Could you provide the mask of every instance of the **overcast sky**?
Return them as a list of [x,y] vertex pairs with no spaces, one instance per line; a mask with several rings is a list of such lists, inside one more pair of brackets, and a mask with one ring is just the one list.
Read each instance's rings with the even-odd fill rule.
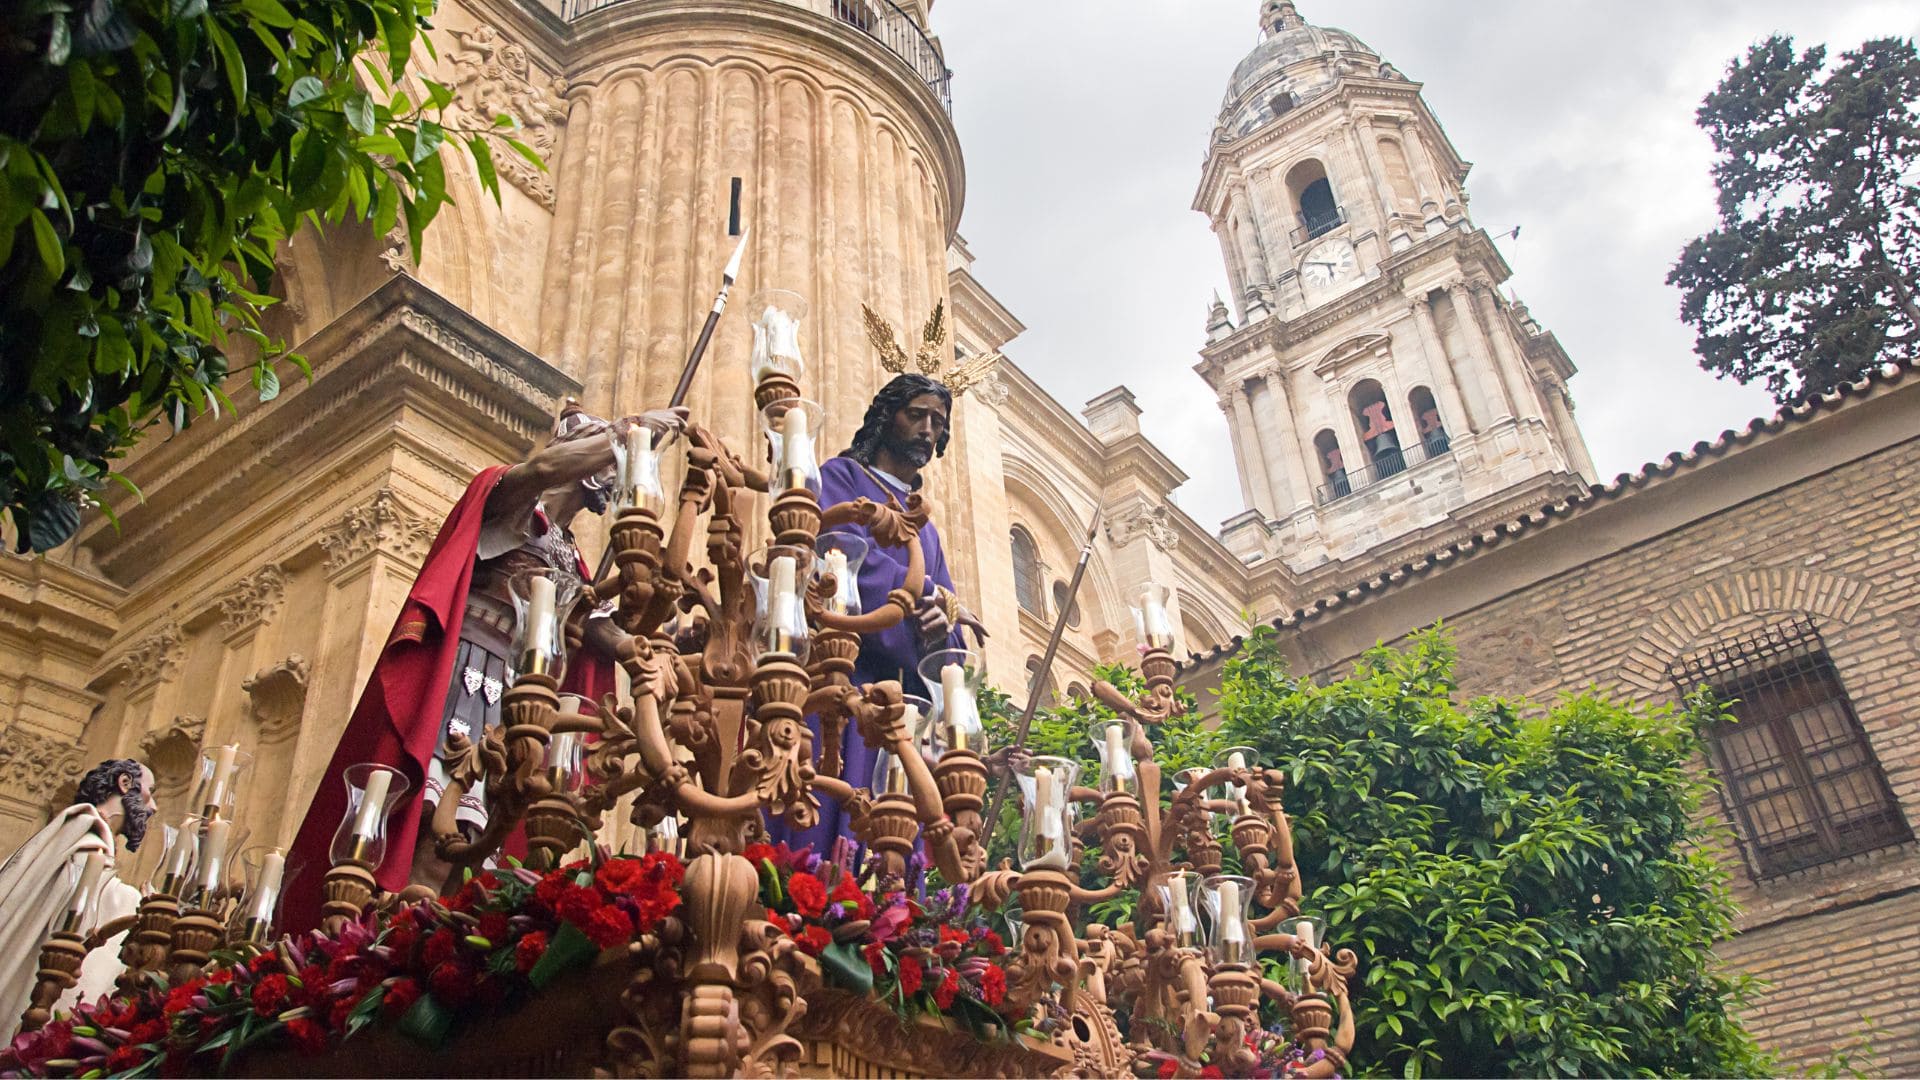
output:
[[[1702,373],[1665,274],[1681,247],[1714,220],[1709,145],[1692,114],[1732,58],[1776,30],[1839,52],[1875,36],[1920,34],[1920,7],[1907,0],[1625,0],[1621,2],[1298,0],[1306,20],[1351,31],[1415,81],[1471,169],[1468,182],[1475,222],[1496,234],[1519,224],[1522,235],[1499,243],[1516,274],[1509,284],[1562,343],[1581,372],[1569,384],[1598,467],[1606,479],[1773,410],[1767,394]],[[1139,397],[1147,433],[1193,477],[1175,499],[1209,529],[1242,508],[1223,419],[1212,394],[1193,371],[1212,289],[1227,291],[1218,247],[1204,217],[1190,209],[1209,133],[1234,65],[1256,44],[1258,0],[944,0],[932,12],[955,75],[953,104],[969,173],[962,231],[977,258],[975,273],[1029,328],[1006,352],[1072,409],[1120,381]]]

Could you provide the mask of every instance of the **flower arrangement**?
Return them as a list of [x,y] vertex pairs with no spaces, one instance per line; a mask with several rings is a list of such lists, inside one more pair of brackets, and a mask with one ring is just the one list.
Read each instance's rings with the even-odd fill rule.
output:
[[759,870],[767,920],[792,937],[800,949],[820,959],[827,980],[847,989],[870,994],[904,1017],[945,1014],[979,1035],[1023,1029],[1027,1021],[1007,1019],[997,1011],[1007,993],[1006,939],[987,914],[971,904],[966,884],[924,894],[924,862],[916,856],[910,863],[907,880],[871,880],[865,888],[852,868],[853,852],[843,840],[826,860],[806,849],[795,852],[783,845],[751,845],[744,854]]
[[285,939],[274,950],[252,954],[221,952],[205,974],[172,987],[163,978],[134,995],[102,998],[32,1033],[18,1036],[0,1056],[0,1076],[189,1076],[224,1070],[236,1056],[254,1048],[288,1044],[306,1054],[321,1054],[376,1021],[397,1024],[400,1031],[432,1045],[444,1041],[460,1017],[509,1006],[600,953],[652,930],[679,905],[685,866],[671,854],[657,853],[640,858],[611,858],[596,866],[580,862],[543,874],[518,867],[472,875],[452,897],[407,905],[348,924],[334,937],[317,932]]

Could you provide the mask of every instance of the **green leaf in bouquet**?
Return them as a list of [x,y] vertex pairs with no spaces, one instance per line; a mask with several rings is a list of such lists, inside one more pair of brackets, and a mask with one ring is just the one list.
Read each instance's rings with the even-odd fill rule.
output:
[[588,962],[599,950],[578,928],[569,923],[563,924],[553,935],[546,950],[529,973],[529,981],[537,988],[544,988],[561,975]]
[[402,1034],[431,1048],[437,1048],[444,1044],[451,1030],[455,1015],[429,993],[421,996],[401,1018],[399,1029]]
[[837,942],[826,947],[820,955],[823,971],[829,981],[835,985],[863,994],[871,992],[873,985],[872,970],[865,960],[858,945],[852,942]]
[[761,883],[762,900],[766,906],[777,908],[785,903],[785,894],[777,872],[771,860],[762,858],[758,866]]

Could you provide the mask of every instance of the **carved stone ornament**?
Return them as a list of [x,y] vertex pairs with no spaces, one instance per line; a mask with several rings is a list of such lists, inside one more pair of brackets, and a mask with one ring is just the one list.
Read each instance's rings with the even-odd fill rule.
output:
[[78,745],[15,723],[0,734],[0,789],[35,806],[46,806],[63,787],[71,787],[83,773],[82,749]]
[[996,409],[1004,405],[1009,397],[1010,389],[1000,373],[1000,369],[996,366],[983,377],[974,387],[974,395]]
[[410,253],[408,232],[404,222],[399,222],[384,235],[382,248],[378,257],[389,272],[395,274],[412,274],[414,264]]
[[271,619],[279,610],[284,600],[286,577],[284,571],[274,565],[269,565],[242,579],[219,598],[218,602],[222,612],[226,632],[232,634]]
[[259,670],[242,683],[242,689],[250,696],[249,716],[259,726],[263,742],[276,742],[297,731],[303,715],[308,683],[309,665],[303,656],[294,654],[279,662]]
[[1158,549],[1164,552],[1177,548],[1178,536],[1170,521],[1168,510],[1164,505],[1138,507],[1110,518],[1105,526],[1110,541],[1117,546],[1123,547],[1143,535]]
[[178,670],[184,655],[182,636],[178,626],[168,625],[131,647],[121,660],[129,686],[136,688],[171,678]]
[[405,508],[391,489],[381,488],[365,503],[346,512],[322,533],[319,542],[325,554],[328,573],[337,573],[357,563],[377,550],[412,560],[422,559],[434,536],[434,527]]
[[138,747],[139,756],[154,773],[156,789],[162,794],[183,794],[194,775],[194,768],[206,733],[206,718],[197,716],[180,715],[175,717],[169,725],[151,730],[143,736]]
[[[482,25],[471,31],[449,30],[459,46],[448,54],[454,98],[449,112],[467,126],[490,127],[501,114],[512,116],[519,128],[511,134],[534,149],[545,161],[555,161],[566,116],[563,102],[567,86],[565,78],[549,75],[532,64],[524,47],[502,36],[494,27]],[[493,156],[500,175],[550,211],[556,202],[551,176],[503,145]]]

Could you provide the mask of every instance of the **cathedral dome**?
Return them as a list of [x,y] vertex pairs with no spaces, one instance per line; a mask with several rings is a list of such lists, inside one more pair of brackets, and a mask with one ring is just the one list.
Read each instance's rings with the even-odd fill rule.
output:
[[1329,90],[1339,76],[1351,74],[1395,78],[1400,76],[1374,50],[1352,34],[1337,28],[1315,26],[1304,21],[1290,0],[1265,0],[1261,11],[1262,41],[1235,69],[1220,114],[1216,136],[1236,137]]

